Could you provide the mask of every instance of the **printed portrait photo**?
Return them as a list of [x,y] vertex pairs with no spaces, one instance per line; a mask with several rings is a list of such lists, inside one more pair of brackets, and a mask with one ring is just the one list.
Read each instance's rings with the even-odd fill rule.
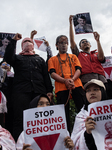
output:
[[93,31],[92,22],[91,24],[90,14],[88,13],[80,13],[82,14],[77,14],[73,17],[73,21],[75,29],[75,33],[78,34],[88,33],[92,33]]
[[105,137],[105,142],[104,140],[105,145],[105,149],[108,150],[112,150],[112,121],[107,121],[109,122],[106,122],[104,126],[105,126],[105,130],[107,131],[107,135]]
[[8,33],[0,33],[0,58],[3,58],[5,51],[6,48],[9,43],[14,36],[16,34]]

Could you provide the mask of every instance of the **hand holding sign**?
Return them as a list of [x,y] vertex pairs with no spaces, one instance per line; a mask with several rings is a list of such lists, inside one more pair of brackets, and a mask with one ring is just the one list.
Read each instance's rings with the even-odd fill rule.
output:
[[44,39],[44,43],[48,48],[49,45],[48,40],[47,42],[44,38],[43,41]]
[[70,15],[69,20],[70,24],[72,24],[73,16],[74,15]]
[[24,142],[23,147],[23,149],[21,150],[32,150],[32,149],[28,147],[32,146],[29,144],[25,144]]
[[65,147],[68,148],[70,149],[68,150],[72,150],[74,147],[74,146],[73,142],[69,136],[67,136],[64,140],[65,143]]
[[96,124],[92,117],[91,118],[90,116],[86,118],[85,124],[86,128],[86,132],[89,134],[91,134],[91,131],[96,128],[95,127]]
[[100,36],[97,32],[93,32],[94,37],[96,41],[99,41]]

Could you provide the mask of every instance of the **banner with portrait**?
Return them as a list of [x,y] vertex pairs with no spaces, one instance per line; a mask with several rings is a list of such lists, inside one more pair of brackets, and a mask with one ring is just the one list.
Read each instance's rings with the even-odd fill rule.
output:
[[107,101],[102,101],[94,103],[93,103],[88,106],[89,116],[93,117],[93,118],[96,123],[95,128],[92,132],[95,142],[96,145],[98,150],[108,150],[112,149],[112,100],[105,100]]
[[4,33],[0,32],[0,58],[3,58],[5,51],[6,48],[9,43],[14,36],[16,34],[12,33]]
[[91,22],[90,13],[79,13],[81,14],[77,14],[73,16],[73,21],[75,30],[75,34],[79,34],[92,33],[93,31],[92,23]]

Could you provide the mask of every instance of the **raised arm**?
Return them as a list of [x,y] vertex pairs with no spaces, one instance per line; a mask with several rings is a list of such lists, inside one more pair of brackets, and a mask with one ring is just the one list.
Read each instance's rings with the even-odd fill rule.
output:
[[35,30],[31,31],[30,39],[31,38],[33,40],[35,34],[36,36],[37,32],[38,31]]
[[72,53],[76,55],[77,57],[79,55],[79,51],[75,42],[74,37],[73,27],[72,23],[73,17],[71,14],[69,18],[70,28],[69,32],[70,36],[70,41]]
[[42,61],[42,73],[44,81],[45,86],[47,91],[47,93],[52,93],[53,88],[52,85],[50,77],[48,71],[47,66],[43,58],[42,57],[40,61]]
[[8,63],[13,66],[14,58],[15,58],[15,54],[16,44],[17,40],[20,40],[22,37],[22,35],[18,33],[17,33],[9,43],[7,47],[6,48],[5,55],[4,53],[4,58],[6,61]]
[[98,60],[101,62],[103,62],[105,57],[104,58],[104,53],[102,48],[101,45],[100,40],[100,36],[97,32],[93,32],[94,37],[97,43],[98,55]]
[[44,42],[44,44],[48,47],[46,48],[47,54],[47,60],[45,61],[48,61],[50,57],[51,58],[53,56],[51,48],[49,44],[49,42],[44,39],[43,38]]

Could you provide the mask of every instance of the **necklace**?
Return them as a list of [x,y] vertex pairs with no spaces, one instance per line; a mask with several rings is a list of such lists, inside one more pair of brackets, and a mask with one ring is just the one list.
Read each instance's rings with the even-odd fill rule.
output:
[[66,62],[68,58],[67,52],[66,54],[66,58],[67,59],[63,60],[60,58],[60,54],[58,53],[61,64]]
[[[62,76],[64,78],[63,70],[62,70],[62,63],[65,63],[69,57],[69,66],[70,66],[71,77],[74,76],[72,75],[72,67],[71,67],[71,61],[70,61],[70,57],[69,56],[68,53],[66,53],[66,59],[65,60],[63,60],[60,58],[60,54],[58,53],[57,57],[58,57],[58,60],[60,65]],[[61,63],[62,62],[62,63]]]

